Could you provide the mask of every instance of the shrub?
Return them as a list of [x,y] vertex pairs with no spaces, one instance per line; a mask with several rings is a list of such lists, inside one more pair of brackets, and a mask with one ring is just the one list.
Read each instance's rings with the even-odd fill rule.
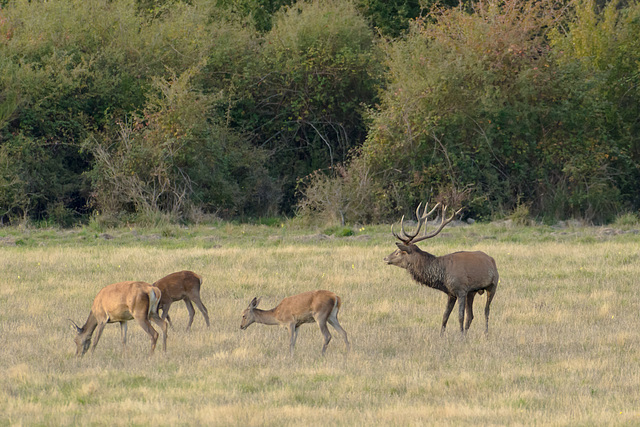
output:
[[357,156],[347,167],[339,165],[331,170],[332,174],[328,175],[321,171],[315,171],[299,183],[301,197],[298,205],[298,215],[309,220],[326,224],[339,224],[343,226],[348,223],[370,223],[378,219],[376,206],[380,203],[374,203],[374,188],[372,184],[372,177],[367,165]]

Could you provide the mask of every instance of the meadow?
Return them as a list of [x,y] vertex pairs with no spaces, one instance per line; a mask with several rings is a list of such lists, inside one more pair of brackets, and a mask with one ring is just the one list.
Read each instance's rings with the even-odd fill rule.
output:
[[[396,248],[388,226],[357,227],[351,237],[328,236],[329,231],[287,223],[268,225],[218,223],[191,227],[97,230],[87,227],[69,230],[0,228],[0,425],[555,425],[640,425],[640,299],[637,292],[640,273],[640,235],[637,230],[594,227],[517,227],[504,223],[449,227],[437,237],[419,245],[436,256],[459,250],[482,250],[495,258],[502,278],[492,306],[488,339],[483,333],[485,295],[476,297],[474,321],[466,338],[460,336],[454,310],[444,337],[439,334],[446,295],[413,282],[405,270],[386,265],[381,259]],[[174,326],[169,332],[167,352],[148,355],[149,339],[135,322],[130,322],[127,353],[121,354],[119,326],[107,325],[95,353],[76,360],[70,319],[83,324],[96,293],[107,284],[127,280],[153,281],[182,268],[192,270],[205,277],[201,294],[212,321],[209,329],[198,310],[191,332],[185,332],[187,310],[181,301],[170,308]],[[284,297],[312,289],[329,289],[344,300],[339,318],[352,344],[351,353],[345,354],[344,344],[335,331],[325,357],[321,357],[322,336],[315,323],[301,326],[294,358],[288,356],[288,334],[283,328],[256,324],[241,332],[240,313],[254,296],[262,297],[260,308],[272,308]]]

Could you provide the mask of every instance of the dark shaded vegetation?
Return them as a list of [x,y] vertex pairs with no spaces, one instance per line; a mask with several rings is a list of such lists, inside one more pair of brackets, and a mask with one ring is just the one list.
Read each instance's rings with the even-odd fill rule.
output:
[[551,222],[571,217],[601,223],[640,208],[640,118],[640,6],[636,3],[554,2],[442,3],[427,10],[428,2],[359,0],[355,1],[218,0],[166,1],[149,0],[25,1],[0,2],[0,217],[3,223],[42,221],[67,226],[92,218],[106,224],[176,222],[198,222],[210,216],[225,218],[272,217],[297,214],[336,224],[383,221],[411,211],[419,201],[434,197],[444,187],[472,188],[465,215],[481,219],[499,218],[516,212]]

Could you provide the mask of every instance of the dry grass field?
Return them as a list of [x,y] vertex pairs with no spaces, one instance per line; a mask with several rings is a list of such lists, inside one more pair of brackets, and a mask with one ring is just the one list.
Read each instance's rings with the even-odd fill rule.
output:
[[[317,231],[286,224],[275,226],[219,224],[215,226],[153,230],[108,230],[109,236],[86,228],[68,231],[0,229],[0,425],[554,425],[640,425],[640,235],[633,231],[621,234],[602,228],[513,228],[497,225],[454,226],[419,246],[437,255],[459,250],[483,250],[495,258],[502,278],[492,308],[489,339],[483,335],[484,295],[476,297],[474,322],[466,339],[461,339],[454,310],[444,337],[438,336],[446,299],[443,293],[417,285],[404,270],[386,265],[381,259],[396,247],[387,226],[360,228],[355,236],[326,238]],[[70,318],[81,325],[86,319],[94,296],[104,285],[125,280],[154,281],[170,272],[190,269],[205,277],[201,295],[212,320],[208,330],[198,310],[190,333],[184,331],[188,317],[182,301],[171,307],[174,328],[169,330],[168,351],[148,357],[149,339],[135,322],[130,322],[127,354],[121,354],[119,326],[107,325],[95,353],[76,360]],[[348,333],[353,349],[345,356],[344,344],[336,332],[324,358],[320,356],[322,337],[315,323],[301,326],[294,359],[288,356],[288,335],[284,329],[257,324],[241,332],[239,315],[253,296],[262,296],[261,308],[271,308],[286,296],[318,288],[335,291],[344,300],[339,319]]]

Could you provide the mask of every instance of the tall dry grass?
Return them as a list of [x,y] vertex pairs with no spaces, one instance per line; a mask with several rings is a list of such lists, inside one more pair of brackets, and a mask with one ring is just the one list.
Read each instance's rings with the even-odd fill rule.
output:
[[[445,337],[438,336],[446,296],[413,282],[405,271],[384,264],[381,259],[395,247],[388,231],[373,229],[369,240],[297,238],[275,229],[271,238],[263,227],[253,239],[251,227],[239,241],[221,239],[222,245],[204,245],[196,237],[174,248],[138,243],[105,242],[0,248],[0,425],[132,425],[320,425],[532,425],[636,425],[640,423],[640,303],[637,290],[640,273],[639,240],[629,236],[581,239],[491,238],[489,230],[466,227],[420,245],[438,255],[457,250],[482,250],[495,257],[502,280],[492,306],[489,339],[483,336],[484,295],[475,299],[476,318],[466,339],[459,338],[456,316],[452,316]],[[154,280],[180,269],[190,269],[204,276],[202,295],[213,324],[208,330],[198,311],[190,334],[184,331],[188,317],[182,302],[171,307],[174,328],[169,330],[168,353],[147,357],[149,339],[135,323],[130,323],[127,355],[120,354],[119,327],[108,325],[94,354],[77,361],[69,318],[83,323],[99,288],[121,280]],[[288,358],[288,335],[281,329],[257,324],[241,332],[239,315],[253,296],[261,296],[263,309],[273,307],[285,296],[316,288],[333,290],[344,299],[339,318],[352,341],[352,352],[345,357],[344,344],[335,333],[325,358],[320,356],[322,337],[317,325],[304,325],[300,330],[294,359]],[[210,232],[224,234],[231,231],[223,227]]]

